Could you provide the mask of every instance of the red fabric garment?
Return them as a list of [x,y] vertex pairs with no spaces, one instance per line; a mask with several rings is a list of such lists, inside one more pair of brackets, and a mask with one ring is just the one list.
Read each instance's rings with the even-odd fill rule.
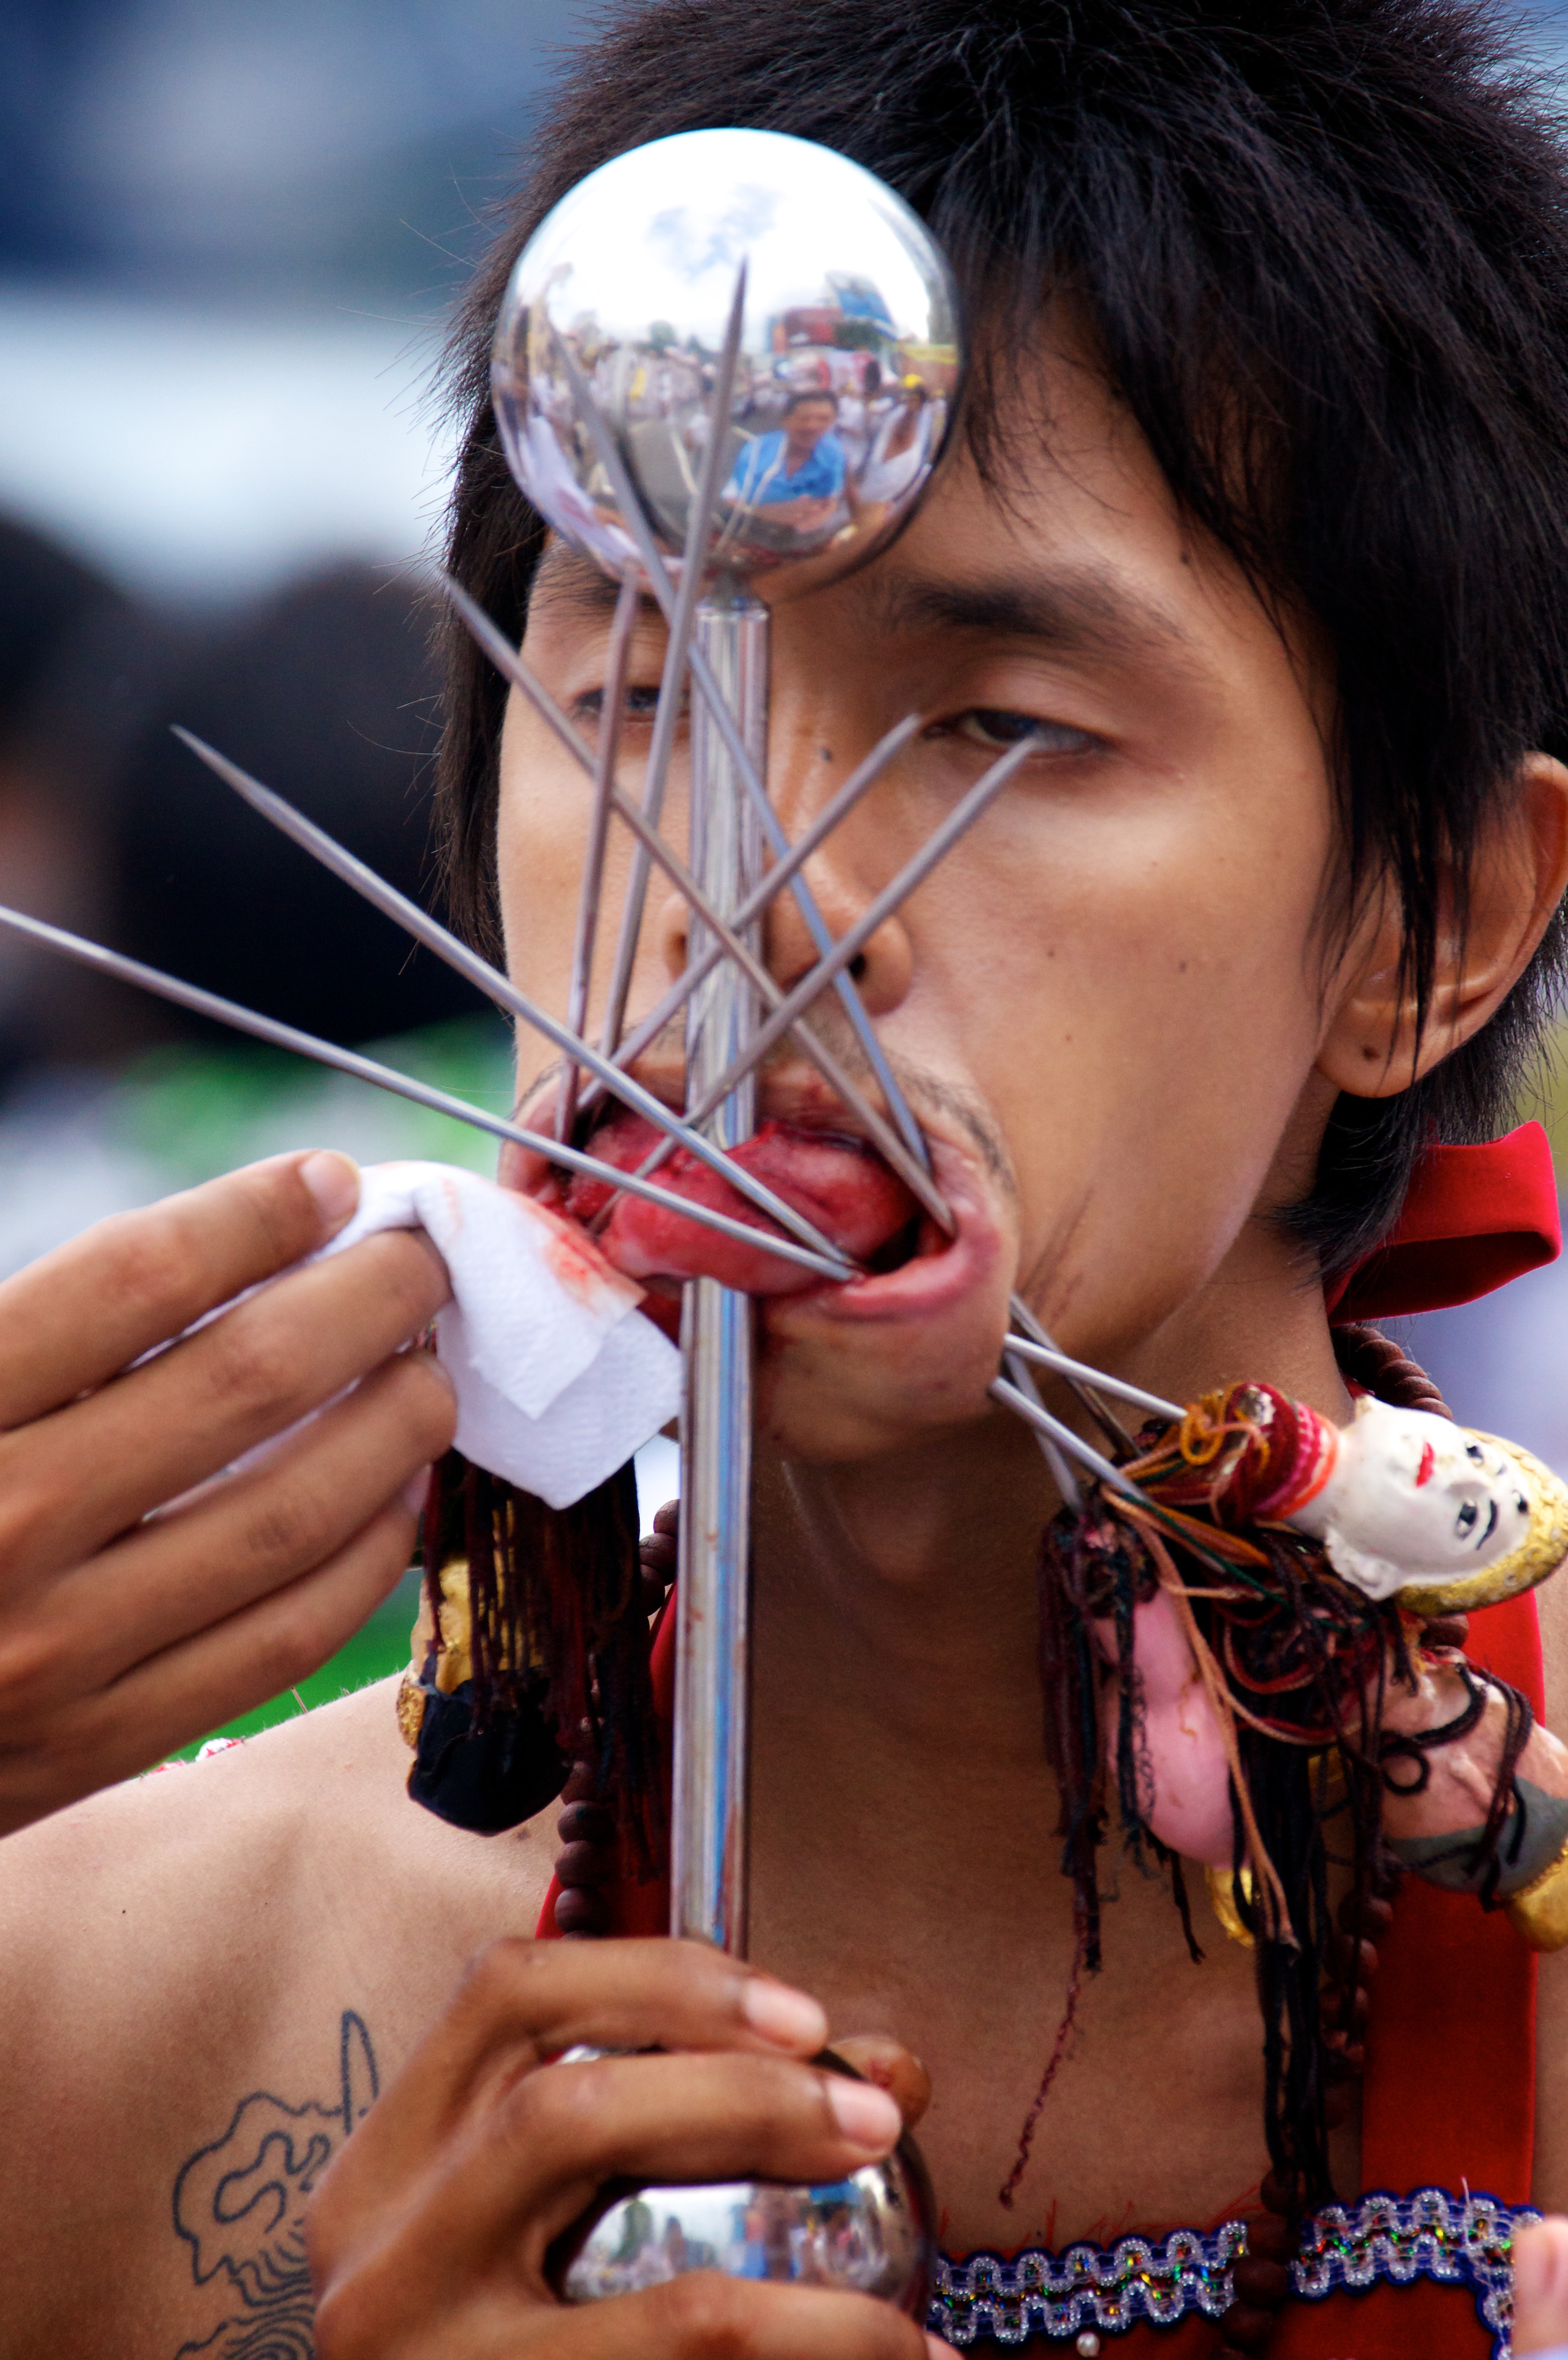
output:
[[1398,1224],[1377,1251],[1326,1290],[1330,1318],[1342,1323],[1417,1313],[1467,1303],[1558,1257],[1562,1250],[1561,1217],[1551,1146],[1540,1123],[1531,1120],[1497,1141],[1474,1145],[1433,1145],[1421,1158]]

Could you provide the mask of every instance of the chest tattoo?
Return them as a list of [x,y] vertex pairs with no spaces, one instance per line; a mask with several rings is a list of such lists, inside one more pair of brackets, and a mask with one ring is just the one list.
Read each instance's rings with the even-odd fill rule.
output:
[[180,2345],[178,2360],[313,2360],[312,2303],[304,2238],[305,2210],[330,2161],[377,2097],[380,2079],[367,2027],[358,2014],[346,2009],[341,2017],[338,2090],[294,2105],[259,2088],[241,2099],[225,2131],[186,2158],[174,2182],[172,2205],[174,2232],[189,2246],[195,2285],[209,2289],[226,2315],[204,2337]]

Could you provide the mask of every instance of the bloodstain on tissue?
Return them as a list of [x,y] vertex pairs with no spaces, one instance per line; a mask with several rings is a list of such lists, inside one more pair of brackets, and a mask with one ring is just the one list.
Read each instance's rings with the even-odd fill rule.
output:
[[518,1196],[514,1201],[543,1227],[542,1259],[562,1287],[588,1310],[598,1314],[610,1307],[628,1307],[642,1302],[645,1291],[637,1282],[615,1269],[598,1250],[583,1227],[534,1199]]

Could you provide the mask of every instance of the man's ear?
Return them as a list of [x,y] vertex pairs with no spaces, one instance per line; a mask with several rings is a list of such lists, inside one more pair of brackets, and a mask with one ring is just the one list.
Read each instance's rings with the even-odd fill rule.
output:
[[1339,966],[1316,1068],[1337,1090],[1361,1098],[1392,1097],[1410,1087],[1486,1025],[1524,971],[1568,885],[1568,767],[1539,750],[1524,757],[1515,776],[1515,792],[1485,829],[1475,847],[1464,939],[1453,919],[1454,897],[1444,890],[1427,1022],[1417,1043],[1415,992],[1399,987],[1399,912],[1392,891],[1386,890],[1357,930]]

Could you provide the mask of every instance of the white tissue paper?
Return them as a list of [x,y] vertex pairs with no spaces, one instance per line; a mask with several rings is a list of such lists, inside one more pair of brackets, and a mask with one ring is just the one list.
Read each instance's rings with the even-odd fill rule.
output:
[[454,1445],[465,1457],[558,1508],[572,1504],[610,1476],[677,1413],[681,1392],[680,1352],[637,1308],[644,1290],[614,1270],[580,1229],[533,1201],[468,1171],[431,1162],[405,1161],[364,1168],[360,1205],[351,1220],[321,1251],[330,1256],[387,1229],[422,1227],[446,1263],[453,1294],[434,1322],[439,1356],[454,1386],[459,1406]]

